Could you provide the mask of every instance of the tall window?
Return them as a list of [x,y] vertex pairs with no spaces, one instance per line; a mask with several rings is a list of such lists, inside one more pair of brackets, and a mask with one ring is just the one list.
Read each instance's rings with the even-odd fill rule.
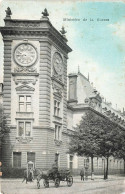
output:
[[21,168],[21,152],[13,152],[13,167],[17,168]]
[[19,98],[19,112],[31,112],[31,96],[27,95],[20,95]]
[[55,125],[55,140],[61,140],[61,126],[57,125]]
[[27,152],[27,162],[31,161],[32,162],[35,164],[35,153],[33,152]]
[[88,167],[89,165],[89,158],[85,158],[87,159],[84,159],[84,167]]
[[59,153],[55,153],[55,162],[58,167],[59,167]]
[[60,116],[60,101],[54,100],[54,115],[56,116]]
[[73,156],[71,154],[69,157],[69,165],[70,169],[73,169]]
[[27,136],[31,136],[31,122],[25,121],[19,121],[18,124],[18,136],[25,136],[23,137]]

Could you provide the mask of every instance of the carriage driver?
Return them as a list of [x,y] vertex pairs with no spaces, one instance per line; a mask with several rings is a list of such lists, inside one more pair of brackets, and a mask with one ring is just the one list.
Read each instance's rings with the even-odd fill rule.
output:
[[52,168],[48,171],[48,175],[52,175],[57,173],[58,171],[58,166],[56,160],[53,165],[52,163]]

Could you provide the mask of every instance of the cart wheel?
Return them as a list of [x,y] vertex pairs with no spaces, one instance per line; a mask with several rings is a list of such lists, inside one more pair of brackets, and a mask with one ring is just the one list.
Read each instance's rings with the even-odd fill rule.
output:
[[68,187],[72,186],[73,182],[73,177],[71,176],[67,178],[67,183]]
[[37,182],[37,188],[40,189],[40,182]]
[[58,186],[59,188],[60,182],[59,178],[56,178],[55,181],[55,185],[56,189]]
[[45,188],[49,188],[49,181],[44,179],[43,183]]

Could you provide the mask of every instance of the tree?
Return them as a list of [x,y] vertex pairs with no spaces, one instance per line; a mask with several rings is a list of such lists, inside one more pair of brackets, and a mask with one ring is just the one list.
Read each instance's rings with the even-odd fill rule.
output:
[[114,123],[107,118],[103,118],[100,123],[100,135],[99,140],[100,138],[99,146],[99,150],[98,155],[102,157],[105,157],[107,162],[106,168],[106,172],[104,174],[104,179],[107,179],[108,177],[108,168],[109,164],[108,166],[109,158],[110,156],[114,156],[114,154],[118,149],[118,142],[117,140],[118,128],[117,124]]
[[9,126],[7,124],[7,115],[4,114],[4,111],[2,106],[0,103],[0,138],[3,138],[4,135],[9,132]]
[[85,114],[82,118],[79,125],[75,128],[74,134],[72,138],[71,139],[69,146],[69,153],[77,153],[79,157],[84,155],[90,157],[91,157],[91,174],[93,173],[94,169],[93,163],[93,159],[95,156],[102,157],[106,158],[107,164],[106,168],[106,172],[104,174],[104,179],[107,179],[108,177],[108,160],[110,156],[114,156],[113,155],[118,149],[118,142],[115,137],[118,132],[117,125],[104,116],[98,115],[93,112],[88,111]]
[[93,112],[89,111],[84,113],[86,114],[83,116],[82,117],[80,123],[75,129],[74,134],[71,139],[69,146],[69,153],[77,153],[79,157],[80,156],[84,156],[83,155],[87,157],[91,157],[91,175],[92,175],[94,171],[93,158],[98,155],[99,149],[99,145],[100,141],[99,136],[99,130],[100,125],[99,124],[100,120],[98,115]]
[[7,115],[4,114],[4,110],[3,109],[2,104],[0,104],[0,162],[1,160],[1,156],[2,158],[1,153],[1,146],[3,145],[1,145],[5,134],[9,133],[10,130],[8,125],[7,124]]
[[116,138],[117,142],[118,148],[116,152],[114,153],[114,157],[121,159],[123,159],[124,161],[124,173],[125,175],[125,129],[121,127],[119,127],[118,132],[116,137],[117,139]]

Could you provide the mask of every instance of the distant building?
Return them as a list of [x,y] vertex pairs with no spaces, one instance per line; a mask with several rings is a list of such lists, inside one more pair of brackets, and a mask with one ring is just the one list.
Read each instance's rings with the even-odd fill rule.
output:
[[[78,73],[74,74],[76,73],[69,74],[69,84],[68,99],[67,120],[67,128],[69,131],[73,130],[80,121],[82,116],[84,115],[87,110],[94,112],[101,117],[104,117],[111,120],[113,122],[115,122],[122,127],[125,128],[125,118],[124,109],[123,112],[113,109],[111,103],[109,102],[104,101],[104,98],[100,96],[99,92],[95,89],[88,79],[82,74],[79,71]],[[112,156],[110,159],[110,166],[109,164],[110,173],[122,172],[123,168],[124,168],[124,164],[123,160],[115,160]],[[95,158],[94,161],[94,169],[99,173],[101,173],[104,165],[104,159],[100,158]],[[86,158],[82,157],[78,157],[77,159],[72,156],[72,161],[74,164],[74,169],[81,168],[86,161]],[[91,166],[90,161],[89,164]]]
[[[8,124],[10,127],[10,133],[6,135],[2,147],[2,159],[3,165],[13,169],[18,168],[26,168],[28,162],[30,161],[34,163],[35,168],[47,169],[51,168],[52,164],[57,161],[59,168],[69,168],[75,171],[78,171],[89,160],[84,157],[79,157],[67,154],[69,141],[74,127],[80,120],[86,109],[94,110],[98,114],[103,114],[109,117],[110,116],[121,125],[125,127],[125,118],[123,114],[115,110],[103,100],[99,93],[93,87],[85,76],[80,73],[74,74],[69,74],[69,81],[68,104],[67,101],[67,65],[68,53],[72,51],[67,42],[64,29],[63,28],[60,34],[52,25],[48,18],[48,14],[44,11],[40,20],[29,20],[11,19],[11,10],[7,8],[5,22],[5,26],[0,28],[4,43],[4,78],[3,103],[4,111],[8,116]],[[103,169],[102,159],[95,159],[96,161],[97,168]],[[114,169],[123,169],[123,163],[117,162],[117,168],[114,164]]]

